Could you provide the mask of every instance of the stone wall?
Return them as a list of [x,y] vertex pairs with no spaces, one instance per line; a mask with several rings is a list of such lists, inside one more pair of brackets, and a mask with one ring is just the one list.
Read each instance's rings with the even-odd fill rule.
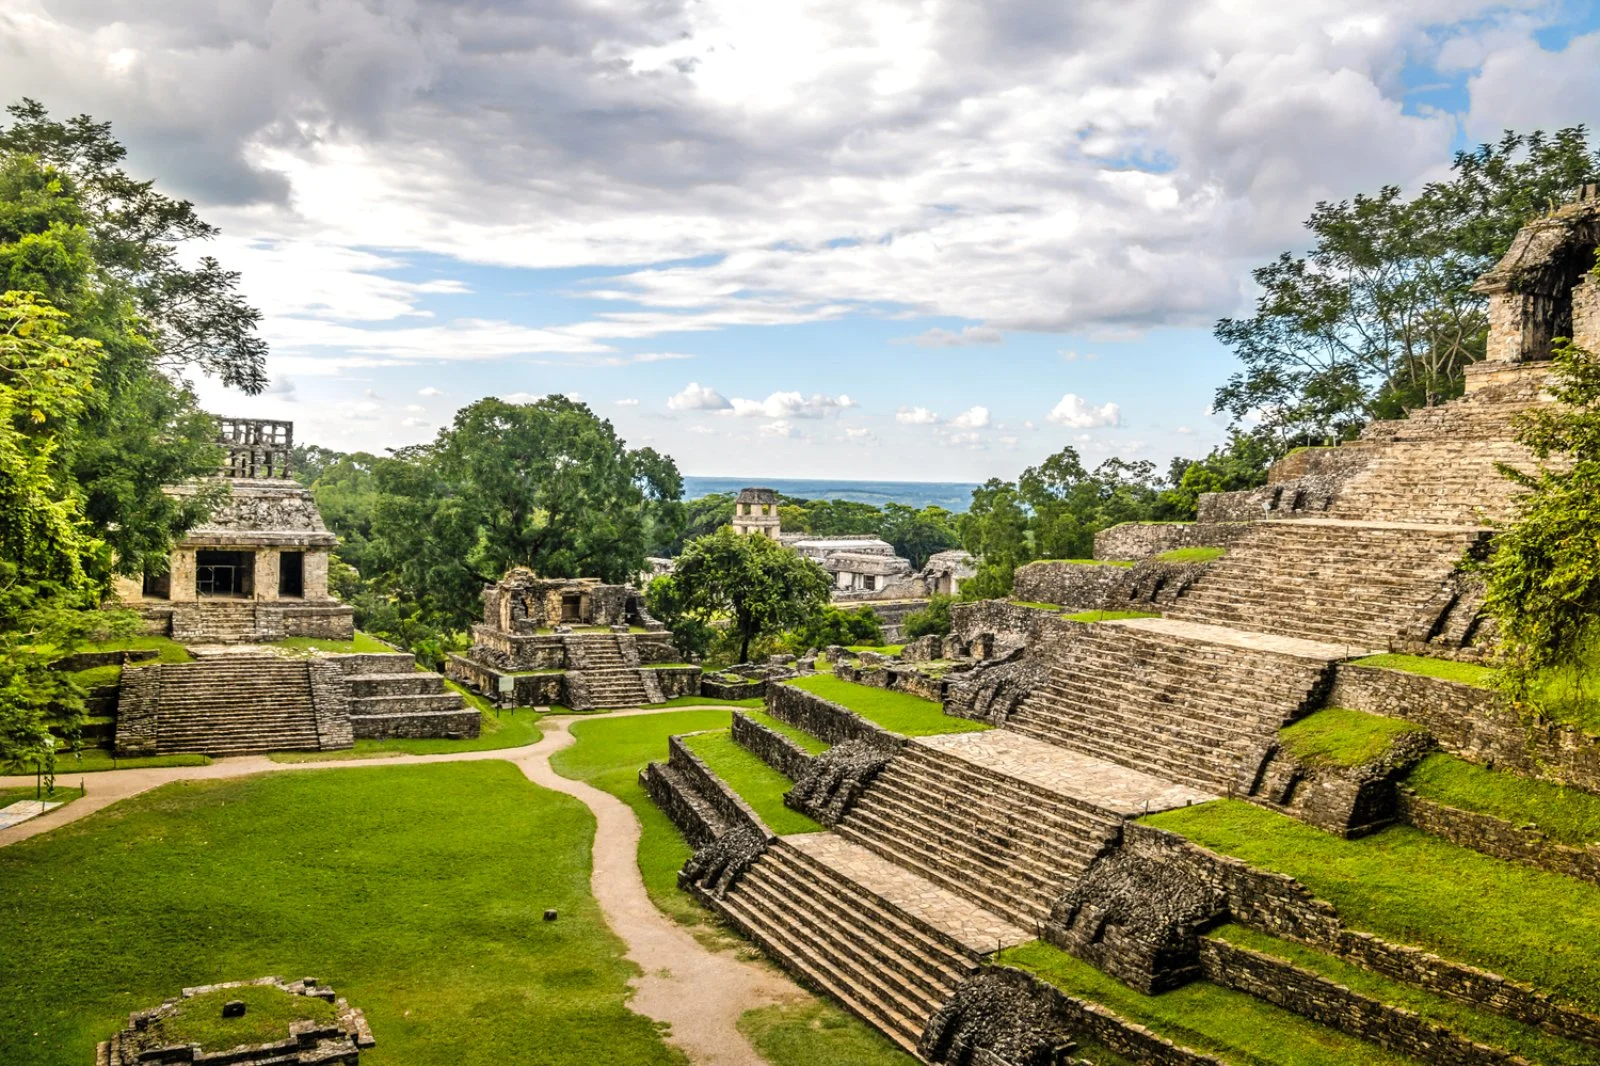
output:
[[1280,460],[1269,473],[1269,483],[1258,488],[1222,493],[1206,493],[1199,497],[1197,514],[1201,523],[1248,523],[1270,518],[1314,517],[1325,514],[1334,506],[1344,485],[1368,466],[1376,450],[1363,441],[1338,447],[1305,449]]
[[815,757],[787,736],[757,721],[737,709],[733,713],[731,735],[735,741],[791,780],[797,780],[802,776]]
[[713,841],[721,830],[721,819],[698,796],[678,787],[679,778],[660,763],[649,763],[639,773],[639,783],[659,809],[663,811],[692,847],[697,849]]
[[998,658],[1010,651],[1035,644],[1060,621],[1058,612],[1026,607],[1004,600],[985,600],[973,602],[951,604],[952,632],[971,648],[976,658]]
[[837,744],[853,740],[866,740],[898,747],[903,740],[842,706],[802,689],[786,684],[769,685],[766,697],[766,713],[830,744]]
[[1014,577],[1013,596],[1019,600],[1056,604],[1079,610],[1097,609],[1109,602],[1128,575],[1128,568],[1112,564],[1039,561],[1018,568]]
[[621,639],[625,643],[631,643],[636,651],[639,663],[646,665],[662,663],[682,662],[682,654],[677,650],[670,633],[649,633],[647,634],[631,634]]
[[1496,817],[1441,804],[1418,795],[1410,789],[1400,788],[1398,797],[1399,817],[1404,823],[1468,848],[1503,859],[1527,864],[1600,885],[1600,843],[1576,847],[1551,840],[1534,826],[1519,826]]
[[1339,1031],[1371,1042],[1398,1053],[1443,1066],[1526,1066],[1525,1060],[1508,1052],[1477,1044],[1406,1009],[1390,1006],[1287,962],[1224,941],[1204,939],[1199,949],[1205,979],[1223,987],[1235,989]]
[[695,696],[700,694],[700,668],[692,666],[680,667],[658,668],[651,671],[655,677],[664,700],[687,696]]
[[1245,525],[1236,521],[1204,519],[1196,523],[1125,523],[1102,530],[1095,535],[1094,559],[1105,561],[1137,561],[1162,552],[1184,548],[1205,547],[1226,547],[1245,531]]
[[730,827],[740,826],[756,831],[763,839],[771,839],[773,834],[760,817],[739,795],[730,788],[684,744],[682,737],[674,736],[668,740],[669,753],[668,766],[682,774],[687,781]]
[[347,670],[337,660],[318,657],[308,661],[309,681],[319,747],[324,750],[348,748],[353,744],[354,736],[350,712],[350,696],[349,685],[345,679]]
[[562,669],[567,666],[562,638],[555,635],[517,635],[479,624],[472,627],[473,644],[468,657],[493,666],[508,670]]
[[276,604],[260,606],[258,614],[276,611],[282,616],[278,628],[284,637],[305,637],[336,640],[352,640],[354,633],[353,608],[342,604],[293,604],[280,601]]
[[1336,671],[1334,687],[1328,698],[1329,705],[1407,719],[1429,730],[1443,749],[1473,761],[1526,775],[1552,778],[1592,792],[1600,792],[1600,740],[1530,712],[1521,715],[1495,690],[1394,670],[1341,663]]
[[351,715],[348,719],[350,729],[355,739],[464,739],[478,736],[481,726],[481,714],[469,706],[458,711],[403,713],[367,715]]
[[703,675],[700,684],[700,695],[719,699],[738,700],[765,697],[768,683],[764,680],[752,680],[740,678],[736,681],[723,679],[726,675]]
[[126,667],[122,673],[116,733],[116,753],[123,757],[155,754],[157,750],[160,676],[160,666],[150,665],[139,667]]
[[[444,671],[447,677],[475,691],[500,707],[530,707],[554,704],[570,705],[567,696],[566,675],[559,671],[540,673],[507,673],[460,655],[450,654],[447,658]],[[512,689],[508,694],[501,691],[500,680],[504,676],[512,680]]]
[[867,593],[864,600],[853,598],[845,600],[835,596],[834,606],[847,611],[872,610],[879,620],[885,643],[898,643],[902,638],[905,619],[911,614],[927,608],[929,601],[925,599],[896,599],[889,602],[872,602],[869,598],[876,594]]
[[859,666],[846,662],[841,662],[834,665],[834,674],[842,680],[906,693],[936,702],[943,702],[945,689],[944,680],[913,665],[896,666],[890,665]]

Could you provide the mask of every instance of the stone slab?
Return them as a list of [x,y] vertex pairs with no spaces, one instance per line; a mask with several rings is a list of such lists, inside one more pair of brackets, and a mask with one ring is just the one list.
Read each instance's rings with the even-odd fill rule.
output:
[[1378,653],[1385,650],[1381,648],[1367,650],[1353,649],[1344,645],[1237,629],[1209,624],[1169,618],[1138,618],[1100,622],[1094,624],[1155,632],[1191,640],[1251,650],[1276,653],[1327,662]]
[[919,737],[909,741],[1050,792],[1086,803],[1115,815],[1130,817],[1216,799],[1214,795],[1105,760],[1066,749],[1010,730],[1000,729],[983,732]]
[[1036,938],[1034,934],[1010,923],[1003,918],[924,879],[866,849],[830,832],[785,836],[782,841],[831,871],[981,955]]
[[26,800],[13,803],[0,810],[0,830],[6,829],[41,815],[62,805],[62,803],[36,800]]

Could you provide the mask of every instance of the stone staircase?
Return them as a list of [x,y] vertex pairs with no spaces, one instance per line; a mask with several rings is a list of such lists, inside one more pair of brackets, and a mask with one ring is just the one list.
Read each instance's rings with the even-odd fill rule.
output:
[[927,1023],[985,952],[1027,939],[1030,934],[845,840],[826,833],[775,840],[718,903],[725,915],[784,967],[806,983],[832,995],[853,1012],[881,1030],[912,1054]]
[[927,745],[907,743],[834,829],[839,835],[869,849],[917,875],[990,908],[1021,927],[1033,929],[1048,918],[1052,903],[1120,833],[1120,818],[1073,797],[1039,787]]
[[261,639],[255,602],[245,600],[207,599],[193,603],[178,604],[173,613],[173,639],[186,643],[239,644]]
[[1385,651],[1401,632],[1416,627],[1419,614],[1439,599],[1440,591],[1464,556],[1487,542],[1489,530],[1479,528],[1304,518],[1256,523],[1180,597],[1166,609],[1169,617],[1243,630],[1275,634],[1341,645],[1351,654]]
[[612,634],[583,634],[566,636],[564,642],[569,668],[568,679],[568,697],[575,710],[635,707],[662,702],[664,698],[652,672],[640,667],[637,649],[630,638]]
[[308,661],[268,655],[242,654],[212,657],[188,664],[165,664],[141,669],[158,671],[159,710],[157,740],[160,753],[200,753],[217,756],[256,754],[272,751],[320,749]]
[[1231,792],[1281,727],[1320,701],[1329,678],[1329,662],[1340,655],[1340,648],[1163,619],[1143,619],[1085,625],[1059,648],[1048,682],[1029,697],[1005,724],[1006,728],[1076,751],[1215,794]]
[[351,655],[343,660],[349,664],[344,675],[349,691],[349,713],[352,718],[394,714],[422,714],[460,711],[464,705],[463,697],[445,687],[443,675],[416,669],[414,656],[404,653]]

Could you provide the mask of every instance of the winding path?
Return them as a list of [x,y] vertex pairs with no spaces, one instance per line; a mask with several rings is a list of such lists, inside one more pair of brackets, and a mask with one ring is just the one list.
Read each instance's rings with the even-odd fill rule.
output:
[[[656,909],[649,899],[636,862],[640,826],[631,809],[620,800],[584,782],[565,779],[552,770],[550,757],[575,741],[568,725],[582,718],[552,715],[541,720],[542,740],[524,747],[431,755],[405,755],[305,763],[279,763],[260,756],[223,759],[205,766],[126,769],[84,775],[89,786],[83,798],[0,833],[0,848],[58,828],[132,796],[174,781],[227,779],[259,773],[497,759],[515,763],[534,784],[575,797],[589,808],[596,818],[591,887],[609,927],[627,944],[626,957],[640,967],[642,973],[629,981],[634,993],[629,1005],[636,1012],[670,1026],[668,1042],[684,1051],[696,1066],[766,1066],[737,1028],[738,1018],[747,1010],[801,999],[807,994],[772,967],[739,959],[732,951],[713,952]],[[0,787],[32,785],[33,777],[0,778]],[[606,717],[665,713],[665,708],[616,712]]]

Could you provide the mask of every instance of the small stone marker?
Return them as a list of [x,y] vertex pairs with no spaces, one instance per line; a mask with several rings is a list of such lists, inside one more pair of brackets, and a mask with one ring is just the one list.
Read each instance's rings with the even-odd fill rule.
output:
[[231,1000],[224,1003],[222,1010],[222,1017],[227,1018],[236,1018],[243,1017],[246,1012],[246,1003],[241,1000]]
[[543,914],[544,921],[551,922],[557,920],[558,914],[557,909],[546,909]]

